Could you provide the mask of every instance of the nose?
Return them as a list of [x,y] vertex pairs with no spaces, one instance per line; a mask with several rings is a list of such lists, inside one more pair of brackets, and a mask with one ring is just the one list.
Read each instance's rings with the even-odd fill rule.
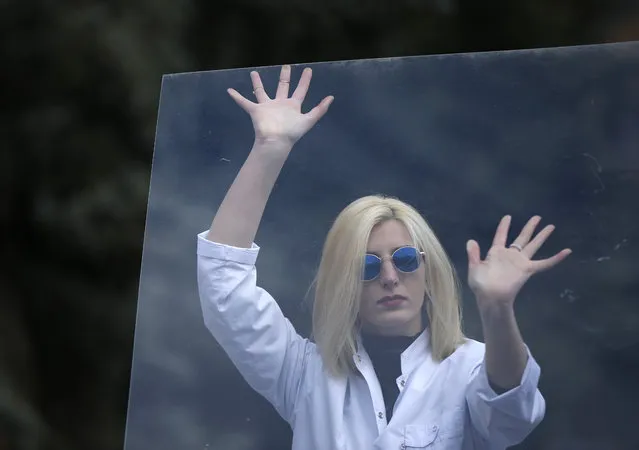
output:
[[382,263],[380,271],[380,281],[385,288],[389,287],[393,287],[398,284],[399,278],[397,271],[393,264],[391,260],[385,259]]

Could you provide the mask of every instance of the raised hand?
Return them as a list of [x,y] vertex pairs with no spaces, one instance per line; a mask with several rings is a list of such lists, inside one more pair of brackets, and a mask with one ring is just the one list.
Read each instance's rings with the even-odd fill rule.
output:
[[257,103],[247,99],[233,89],[228,89],[229,94],[250,116],[254,127],[256,143],[272,143],[292,146],[309,130],[316,124],[327,111],[333,100],[332,96],[326,97],[316,106],[307,113],[301,113],[301,107],[309,88],[313,70],[309,68],[304,69],[297,87],[289,98],[289,89],[291,68],[288,64],[281,68],[280,78],[275,98],[271,99],[266,92],[259,75],[256,71],[251,72],[253,90]]
[[538,215],[530,219],[514,242],[507,249],[506,244],[511,220],[510,216],[504,216],[499,224],[492,245],[487,254],[485,260],[481,260],[479,244],[473,240],[469,240],[467,244],[467,250],[469,261],[468,282],[477,299],[479,307],[512,305],[518,292],[529,278],[536,273],[549,269],[563,260],[571,253],[571,249],[565,249],[549,258],[541,260],[531,260],[534,255],[554,230],[554,225],[545,226],[533,239],[533,233],[541,219]]

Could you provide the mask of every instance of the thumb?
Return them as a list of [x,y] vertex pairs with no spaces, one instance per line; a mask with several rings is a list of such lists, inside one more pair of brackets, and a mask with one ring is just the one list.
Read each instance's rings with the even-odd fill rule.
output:
[[235,90],[231,88],[230,87],[227,91],[227,92],[231,97],[241,108],[247,112],[249,112],[254,103],[248,100],[240,94]]
[[315,125],[326,113],[329,107],[332,103],[334,99],[333,95],[328,97],[324,98],[321,102],[307,113],[305,115],[308,119],[311,126]]
[[469,263],[469,267],[473,266],[480,263],[481,259],[480,258],[480,248],[477,242],[473,240],[468,240],[466,246]]

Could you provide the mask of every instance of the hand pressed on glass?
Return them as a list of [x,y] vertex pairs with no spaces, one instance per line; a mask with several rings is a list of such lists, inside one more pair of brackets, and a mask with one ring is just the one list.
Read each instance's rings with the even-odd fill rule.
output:
[[520,290],[529,278],[536,273],[552,268],[566,258],[571,253],[571,249],[564,249],[553,256],[543,260],[532,260],[533,257],[554,230],[554,225],[547,225],[533,238],[533,232],[542,219],[538,216],[532,217],[524,227],[519,235],[510,246],[506,247],[507,238],[511,217],[507,215],[502,218],[496,231],[492,245],[487,254],[485,259],[481,260],[479,244],[473,240],[467,241],[467,248],[469,263],[468,283],[478,300],[480,308],[486,303],[490,304],[499,303],[512,304]]
[[228,89],[229,94],[250,116],[254,127],[256,142],[261,143],[281,143],[289,145],[293,145],[320,120],[327,111],[334,98],[330,96],[325,97],[319,104],[306,113],[301,113],[301,107],[309,89],[312,76],[312,69],[308,68],[304,69],[297,87],[289,98],[289,89],[291,73],[291,67],[287,65],[282,67],[275,97],[271,99],[267,93],[257,71],[251,72],[253,90],[257,103],[246,99],[234,89]]

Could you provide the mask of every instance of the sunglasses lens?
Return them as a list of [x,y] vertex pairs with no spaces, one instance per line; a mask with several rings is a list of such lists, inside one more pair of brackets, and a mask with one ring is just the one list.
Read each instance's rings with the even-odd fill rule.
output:
[[375,278],[379,274],[381,265],[380,260],[373,255],[366,255],[364,263],[364,268],[363,279],[367,281]]
[[393,255],[393,261],[398,270],[405,272],[412,272],[416,270],[419,266],[419,257],[420,255],[416,248],[410,247],[405,247],[397,250]]

